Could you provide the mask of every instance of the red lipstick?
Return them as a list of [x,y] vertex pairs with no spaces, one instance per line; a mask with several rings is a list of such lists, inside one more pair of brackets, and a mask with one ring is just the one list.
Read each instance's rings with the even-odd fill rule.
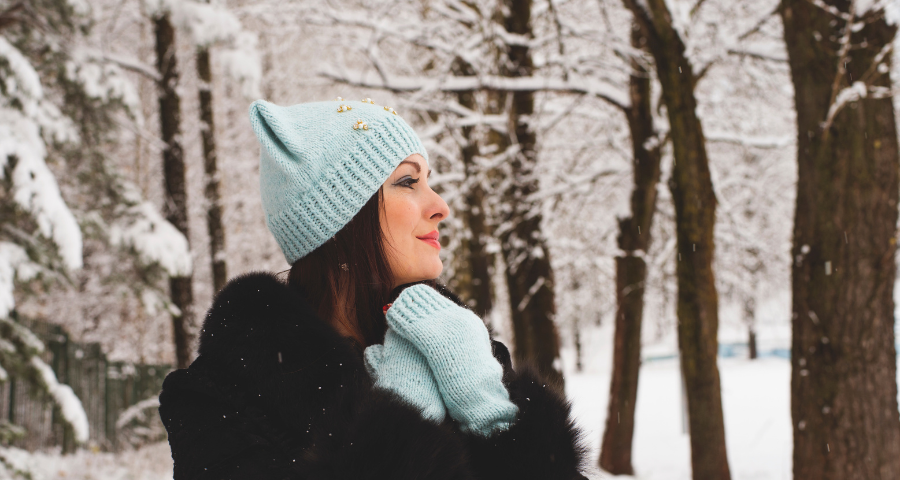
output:
[[440,250],[441,248],[439,241],[439,231],[435,230],[425,235],[415,237],[426,243]]

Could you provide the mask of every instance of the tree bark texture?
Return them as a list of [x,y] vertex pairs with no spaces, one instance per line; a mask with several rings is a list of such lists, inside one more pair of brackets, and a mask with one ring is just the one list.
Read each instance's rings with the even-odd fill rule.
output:
[[[529,118],[534,112],[534,91],[516,91],[510,93],[509,110],[510,137],[518,151],[510,159],[505,180],[507,187],[503,193],[500,231],[501,249],[506,266],[506,275],[511,306],[514,338],[514,356],[518,362],[532,364],[559,388],[563,388],[563,377],[558,365],[559,353],[559,335],[554,321],[555,303],[552,268],[546,241],[541,232],[542,217],[539,205],[529,198],[538,190],[538,182],[534,175],[536,160],[536,135]],[[506,31],[529,38],[533,37],[531,26],[531,0],[503,0],[507,14],[504,20]],[[510,45],[502,72],[508,77],[531,76],[534,68],[529,47],[524,45]]]
[[[166,146],[163,151],[165,201],[164,210],[167,220],[171,223],[189,240],[189,228],[187,215],[185,169],[182,147],[180,143],[180,100],[177,89],[179,75],[175,53],[175,31],[167,13],[154,19],[156,40],[157,69],[160,75],[159,90],[159,114],[162,139]],[[192,316],[192,275],[182,277],[170,277],[170,293],[172,302],[180,311],[178,315],[173,315],[173,329],[177,368],[186,368],[190,363],[192,341],[189,326]]]
[[[616,296],[617,302],[612,375],[606,424],[602,439],[599,467],[614,475],[633,475],[632,454],[634,419],[641,354],[641,332],[644,290],[647,268],[642,255],[650,248],[650,233],[657,200],[656,190],[660,177],[660,145],[650,149],[644,147],[657,135],[653,122],[649,72],[640,61],[632,60],[632,72],[629,82],[630,106],[625,110],[632,140],[634,185],[631,200],[631,216],[619,220],[618,246],[625,254],[616,258]],[[632,46],[639,50],[644,49],[646,41],[640,28],[636,24],[632,30]]]
[[200,82],[199,95],[201,131],[203,150],[205,177],[205,187],[204,192],[206,200],[208,232],[211,264],[214,292],[221,290],[227,281],[227,273],[225,243],[225,235],[222,217],[223,211],[220,192],[220,179],[217,168],[217,161],[212,94],[212,79],[209,49],[201,46],[198,50],[196,60],[198,75]]
[[[826,5],[844,14],[839,17],[805,0],[783,0],[780,8],[795,94],[797,119],[798,183],[792,256],[792,411],[794,444],[793,463],[794,478],[832,480],[883,480],[900,478],[900,421],[897,399],[893,288],[895,283],[898,206],[898,143],[892,98],[871,95],[877,88],[891,89],[889,49],[894,42],[896,27],[886,23],[881,12],[867,12],[863,18],[854,18],[852,1],[823,0]],[[833,109],[839,91],[858,82],[866,86],[867,94]]]
[[654,58],[669,121],[674,157],[673,173],[669,183],[676,211],[678,300],[677,305],[678,330],[681,365],[686,388],[691,442],[692,473],[695,480],[730,480],[730,471],[727,456],[717,357],[718,301],[713,269],[715,212],[716,200],[711,181],[702,125],[696,113],[695,80],[691,63],[686,57],[684,43],[673,26],[665,0],[647,0],[645,9],[634,0],[623,0],[645,33],[648,47]]
[[[485,242],[490,232],[485,210],[485,193],[481,180],[482,173],[475,161],[479,151],[479,143],[474,126],[465,126],[460,129],[465,143],[461,149],[461,155],[466,177],[464,187],[463,199],[465,206],[462,216],[464,227],[467,231],[461,242],[459,255],[453,255],[460,260],[453,281],[454,290],[482,319],[489,314],[493,307],[493,297],[491,275],[491,267],[494,263],[494,255],[488,252]],[[477,112],[476,91],[462,91],[457,94],[458,103],[466,108]],[[463,59],[457,59],[453,69],[456,76],[474,76],[474,70]]]

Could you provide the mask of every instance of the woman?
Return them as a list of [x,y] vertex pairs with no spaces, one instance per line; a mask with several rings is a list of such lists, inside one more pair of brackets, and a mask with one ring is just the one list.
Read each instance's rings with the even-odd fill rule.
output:
[[260,100],[251,106],[251,122],[261,145],[261,191],[267,223],[292,267],[286,283],[265,272],[236,277],[217,295],[205,319],[199,341],[199,356],[189,368],[170,373],[160,396],[160,414],[168,433],[177,479],[579,479],[584,453],[566,403],[532,372],[512,370],[508,349],[491,340],[482,321],[434,279],[442,272],[437,226],[449,215],[447,204],[428,186],[427,154],[416,134],[395,112],[368,99],[361,102],[335,101],[280,107]]

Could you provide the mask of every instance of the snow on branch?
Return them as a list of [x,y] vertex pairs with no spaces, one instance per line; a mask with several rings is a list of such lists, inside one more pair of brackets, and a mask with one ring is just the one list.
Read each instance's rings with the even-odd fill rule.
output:
[[192,259],[187,239],[170,223],[161,216],[153,205],[148,202],[144,202],[130,208],[131,223],[123,226],[113,226],[110,230],[110,237],[113,244],[134,249],[142,263],[146,265],[158,265],[171,276],[185,276],[190,274],[192,270]]
[[[459,55],[466,57],[468,48],[440,40],[435,41],[434,35],[429,35],[421,21],[411,22],[391,21],[375,19],[365,15],[355,15],[349,12],[329,10],[311,10],[303,13],[303,21],[309,24],[328,26],[357,27],[366,29],[376,33],[376,38],[372,38],[374,43],[385,37],[396,38],[409,44],[450,55]],[[470,32],[463,41],[470,44],[479,44],[485,40],[479,32]]]
[[54,242],[66,267],[70,269],[79,269],[82,265],[82,235],[79,225],[62,198],[55,178],[45,163],[46,153],[45,141],[77,141],[77,134],[70,122],[63,117],[58,110],[43,100],[43,90],[39,76],[27,58],[4,38],[0,37],[0,59],[5,60],[0,76],[4,77],[5,94],[0,105],[0,179],[4,178],[8,170],[10,177],[12,200],[33,217],[42,236]]
[[[861,79],[846,87],[839,89],[841,83],[846,74],[846,64],[848,55],[851,48],[851,34],[854,30],[855,12],[860,11],[867,12],[869,8],[881,8],[881,1],[875,2],[874,7],[871,1],[865,0],[861,2],[867,5],[860,8],[860,0],[851,1],[851,13],[845,16],[846,22],[839,52],[836,75],[832,85],[832,94],[829,109],[825,119],[821,125],[823,131],[828,132],[836,116],[846,104],[868,97],[875,98],[884,98],[891,95],[889,88],[868,85],[872,78],[880,74],[888,73],[889,67],[885,61],[889,53],[893,53],[893,43],[886,43],[873,60],[871,65],[864,74]],[[900,6],[896,6],[899,10]]]
[[193,0],[145,0],[144,4],[147,11],[153,17],[169,13],[174,24],[188,33],[194,45],[200,47],[206,47],[233,39],[241,30],[241,25],[236,16],[227,10],[217,5],[197,2]]
[[71,51],[72,59],[66,63],[65,73],[68,79],[80,85],[83,91],[88,97],[107,103],[114,101],[120,101],[129,114],[139,125],[143,125],[143,116],[140,98],[132,81],[124,74],[123,70],[135,71],[156,81],[160,79],[158,73],[151,67],[135,60],[102,53],[85,48]]
[[19,323],[5,316],[0,316],[0,357],[7,367],[15,366],[16,371],[24,371],[27,378],[37,387],[50,397],[51,401],[58,407],[63,419],[73,433],[76,442],[83,443],[89,439],[89,424],[86,413],[81,402],[70,387],[60,383],[53,371],[39,356],[45,349],[41,340],[36,337],[32,331]]
[[[822,128],[827,136],[834,117],[847,101],[852,97],[853,91],[839,90],[842,82],[846,75],[846,69],[847,59],[851,46],[851,35],[853,30],[854,16],[855,9],[854,8],[855,0],[851,0],[850,7],[850,12],[841,17],[847,21],[840,42],[840,48],[838,52],[838,56],[836,73],[832,85],[832,91],[829,110],[825,120],[822,124]],[[863,97],[865,93],[865,83],[860,82],[856,82],[849,88],[858,88],[856,84],[861,84]],[[810,0],[822,4],[817,6],[824,8],[822,0]]]
[[795,141],[795,137],[790,135],[782,136],[751,136],[727,132],[712,132],[705,135],[708,142],[727,143],[758,148],[773,149],[784,148],[792,145]]
[[135,59],[131,59],[107,53],[104,53],[101,58],[106,61],[113,63],[124,69],[140,74],[156,82],[160,81],[161,77],[157,71],[151,66],[143,63]]
[[568,180],[556,186],[542,189],[528,197],[528,201],[537,202],[553,197],[576,192],[581,188],[591,185],[601,178],[617,175],[624,172],[620,169],[611,169],[603,168]]
[[900,4],[895,0],[856,0],[855,5],[855,16],[862,17],[879,11],[883,11],[886,22],[890,25],[900,25]]
[[748,49],[728,49],[727,52],[730,55],[753,58],[759,60],[770,61],[780,63],[787,63],[788,59],[782,55],[773,54],[763,51],[756,51]]
[[230,47],[221,52],[219,59],[229,76],[240,83],[242,95],[246,98],[257,98],[261,96],[260,86],[262,77],[262,62],[257,48],[258,42],[257,33],[243,31],[237,34]]
[[835,117],[846,104],[852,102],[857,101],[867,96],[867,87],[865,83],[861,81],[856,81],[851,85],[842,89],[836,96],[834,101],[831,105],[826,118],[822,125],[822,130],[827,130],[832,124]]
[[853,13],[843,12],[836,7],[827,4],[822,0],[807,0],[812,4],[821,9],[836,17],[849,21],[851,21],[853,17]]
[[3,178],[3,171],[10,161],[15,161],[11,173],[12,197],[15,202],[32,215],[42,236],[53,241],[57,247],[66,267],[74,270],[82,267],[82,233],[75,218],[62,198],[55,178],[45,163],[46,150],[37,123],[16,110],[0,106],[0,178]]
[[69,385],[59,383],[56,376],[51,368],[36,355],[31,357],[30,364],[39,374],[41,384],[59,408],[63,418],[72,429],[75,441],[79,443],[85,443],[89,438],[89,422],[82,403]]
[[240,20],[229,10],[219,5],[203,3],[192,0],[144,0],[145,8],[152,17],[169,13],[173,22],[179,29],[187,32],[194,46],[198,48],[209,48],[215,46],[224,46],[220,59],[227,73],[241,84],[242,94],[248,98],[260,97],[260,85],[262,74],[261,60],[257,49],[258,39],[256,33],[244,30]]
[[0,57],[6,60],[10,73],[9,75],[4,75],[5,96],[12,97],[26,98],[35,101],[43,97],[43,90],[38,73],[20,51],[13,46],[4,38],[0,36]]
[[382,78],[369,72],[356,72],[345,74],[324,70],[318,74],[328,79],[353,86],[388,90],[394,92],[442,92],[446,93],[479,90],[556,92],[561,93],[584,94],[600,98],[620,109],[626,109],[629,102],[625,92],[604,82],[573,79],[566,80],[551,78],[529,77],[477,76],[455,76],[440,78],[397,76]]
[[143,417],[146,410],[158,408],[160,405],[158,396],[154,395],[131,406],[122,412],[116,421],[116,428],[120,430],[127,426],[131,421],[139,419]]
[[27,281],[32,278],[41,270],[39,266],[31,262],[26,251],[18,245],[8,242],[0,242],[0,318],[6,318],[15,307],[15,301],[13,293],[16,281]]

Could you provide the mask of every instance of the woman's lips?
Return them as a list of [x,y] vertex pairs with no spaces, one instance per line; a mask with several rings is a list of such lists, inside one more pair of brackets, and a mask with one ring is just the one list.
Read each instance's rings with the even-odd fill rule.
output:
[[435,230],[423,236],[417,236],[418,239],[440,250],[441,248],[439,241],[439,234],[437,230]]

